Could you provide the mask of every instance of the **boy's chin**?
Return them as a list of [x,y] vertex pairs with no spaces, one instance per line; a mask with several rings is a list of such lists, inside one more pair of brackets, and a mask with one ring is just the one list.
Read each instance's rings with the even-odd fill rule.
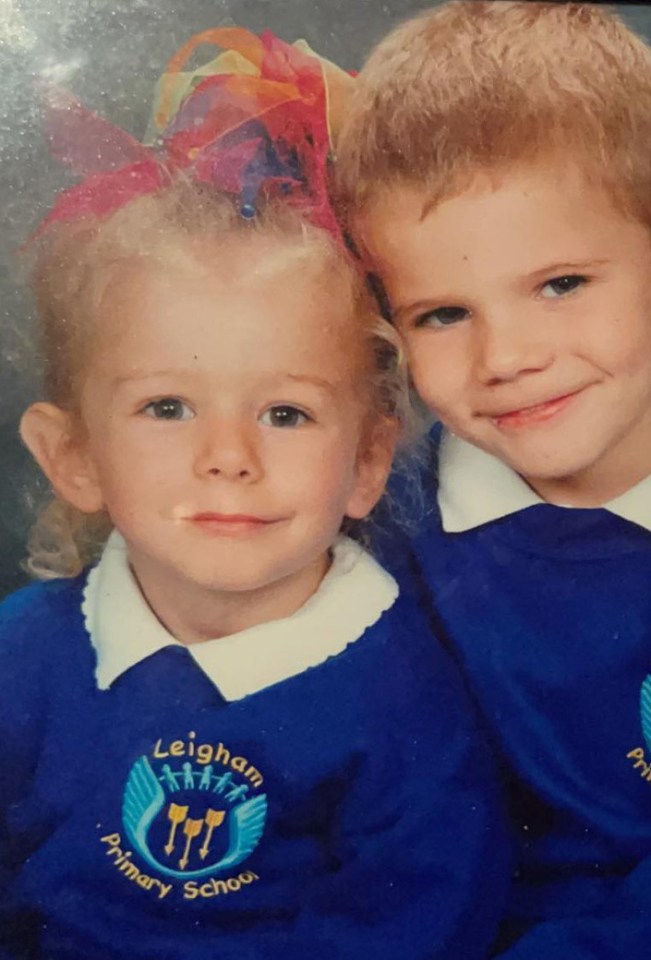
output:
[[541,453],[528,456],[500,457],[543,499],[560,505],[582,507],[594,507],[609,501],[629,487],[632,483],[621,476],[613,476],[606,462],[592,451],[575,450],[568,451],[557,450],[545,455]]
[[527,481],[535,489],[538,482],[542,483],[549,482],[566,483],[571,486],[574,482],[580,482],[591,475],[602,459],[599,450],[583,448],[580,443],[561,444],[552,442],[548,444],[532,444],[532,449],[526,444],[518,445],[506,444],[501,447],[484,448],[504,462]]

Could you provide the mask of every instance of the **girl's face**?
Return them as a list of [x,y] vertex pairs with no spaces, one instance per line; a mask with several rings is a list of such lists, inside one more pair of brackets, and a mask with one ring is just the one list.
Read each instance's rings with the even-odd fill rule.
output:
[[330,289],[312,268],[265,269],[267,249],[244,256],[236,244],[220,252],[217,266],[173,269],[141,266],[108,286],[101,302],[81,404],[87,462],[99,499],[129,546],[131,562],[143,585],[154,579],[176,590],[190,584],[214,591],[248,593],[282,581],[323,573],[327,553],[345,515],[358,519],[368,513],[381,493],[390,460],[390,442],[368,446],[368,400],[360,386],[366,376],[364,347],[338,291]]

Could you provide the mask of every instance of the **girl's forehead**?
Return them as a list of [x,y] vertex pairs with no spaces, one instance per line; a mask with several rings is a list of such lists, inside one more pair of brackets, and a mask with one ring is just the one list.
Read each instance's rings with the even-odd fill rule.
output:
[[[105,288],[113,287],[112,293],[123,292],[131,297],[140,288],[172,279],[175,284],[182,277],[198,285],[215,281],[233,289],[267,281],[272,283],[277,279],[294,283],[299,278],[305,287],[324,287],[331,290],[332,273],[343,275],[349,272],[327,246],[321,243],[305,241],[299,236],[284,237],[252,231],[248,234],[237,232],[213,235],[206,233],[194,236],[160,235],[148,238],[148,242],[122,256],[97,265],[96,275]],[[350,287],[350,283],[343,282],[342,292]]]
[[239,269],[227,253],[223,260],[207,260],[188,269],[186,265],[148,261],[130,265],[126,273],[116,272],[106,286],[99,307],[95,329],[98,347],[105,353],[198,353],[245,354],[264,349],[270,357],[289,352],[298,359],[311,353],[322,357],[324,363],[335,352],[355,352],[355,344],[364,340],[360,324],[355,322],[351,293],[342,283],[334,284],[321,270],[313,269],[308,261],[301,263],[302,269],[273,269],[254,260],[248,263],[248,269]]

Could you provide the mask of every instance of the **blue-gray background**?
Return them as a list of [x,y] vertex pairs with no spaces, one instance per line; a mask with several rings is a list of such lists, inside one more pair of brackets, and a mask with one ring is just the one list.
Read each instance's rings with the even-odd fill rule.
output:
[[[31,511],[30,502],[40,495],[36,473],[17,437],[17,420],[24,406],[38,395],[38,380],[29,347],[33,339],[30,306],[21,284],[15,251],[61,187],[70,182],[48,155],[41,131],[34,80],[43,75],[71,89],[93,108],[139,137],[143,135],[155,81],[170,55],[194,33],[211,27],[238,24],[258,32],[268,26],[289,42],[302,36],[318,51],[348,69],[359,67],[367,50],[395,23],[428,5],[420,0],[188,0],[179,4],[172,0],[0,0],[0,196],[2,223],[0,234],[0,573],[0,597],[27,580],[20,567]],[[651,5],[621,6],[620,11],[632,26],[651,39]]]

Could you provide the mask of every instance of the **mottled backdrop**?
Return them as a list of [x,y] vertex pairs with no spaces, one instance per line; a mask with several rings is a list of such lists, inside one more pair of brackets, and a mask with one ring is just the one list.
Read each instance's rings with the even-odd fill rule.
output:
[[[359,67],[367,49],[394,24],[424,6],[415,0],[188,0],[183,4],[168,0],[0,0],[0,199],[2,206],[2,230],[0,234],[0,563],[0,597],[26,580],[20,569],[31,503],[44,493],[16,435],[16,423],[22,409],[37,394],[38,382],[31,350],[30,306],[22,288],[15,250],[50,203],[58,189],[70,182],[48,155],[40,129],[38,104],[33,81],[43,75],[68,87],[94,108],[139,137],[143,134],[155,80],[172,52],[194,33],[211,27],[238,24],[258,32],[268,26],[289,42],[303,36],[315,49],[347,68]],[[651,6],[621,6],[622,13],[633,26],[651,38]]]

